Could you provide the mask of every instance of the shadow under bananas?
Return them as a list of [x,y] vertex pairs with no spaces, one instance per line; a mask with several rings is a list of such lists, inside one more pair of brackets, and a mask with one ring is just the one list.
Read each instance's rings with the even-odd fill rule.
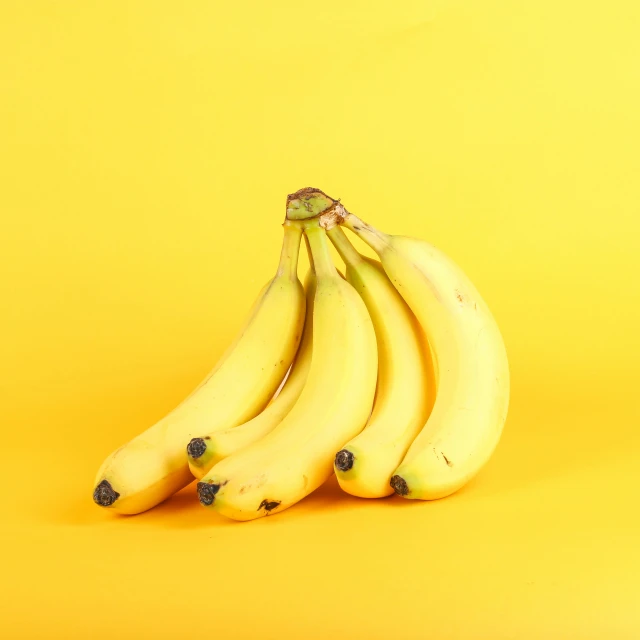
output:
[[352,514],[362,511],[380,509],[382,505],[389,508],[402,509],[416,508],[420,505],[415,501],[403,500],[394,496],[375,500],[355,497],[343,492],[333,474],[322,486],[298,503],[282,512],[248,522],[237,522],[226,518],[201,506],[198,501],[194,483],[161,505],[136,518],[146,517],[147,523],[164,528],[187,529],[232,526],[247,527],[272,526],[276,523],[290,523],[299,519],[305,522],[312,522],[314,518],[325,519],[328,513]]
[[101,509],[92,503],[86,491],[79,491],[76,486],[67,483],[56,492],[59,499],[50,504],[50,508],[40,510],[37,519],[52,524],[85,527],[99,526],[116,527],[150,527],[158,529],[194,529],[231,526],[272,526],[275,521],[282,523],[300,518],[308,521],[316,517],[323,518],[329,513],[344,512],[354,513],[363,510],[386,508],[404,509],[417,506],[417,502],[404,500],[393,496],[374,500],[355,497],[344,492],[340,487],[335,476],[331,476],[323,485],[296,505],[280,513],[247,523],[233,521],[205,508],[199,503],[196,490],[196,481],[153,509],[137,515],[121,515],[107,509]]
[[367,502],[344,493],[340,488],[335,477],[333,476],[311,494],[298,503],[282,512],[248,522],[237,522],[226,518],[200,505],[195,490],[195,484],[187,488],[156,509],[162,510],[161,526],[169,528],[192,529],[203,527],[236,526],[245,527],[272,526],[277,522],[283,523],[302,518],[307,521],[315,515],[325,516],[328,511],[332,512],[357,509],[359,504]]

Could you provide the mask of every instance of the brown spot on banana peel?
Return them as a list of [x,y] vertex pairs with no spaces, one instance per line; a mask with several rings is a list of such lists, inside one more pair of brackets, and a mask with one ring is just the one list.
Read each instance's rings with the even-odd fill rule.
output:
[[447,466],[451,467],[453,466],[453,462],[450,461],[442,451],[441,454],[447,465]]
[[257,510],[259,511],[264,508],[267,514],[278,507],[282,503],[279,501],[270,501],[265,498],[260,504]]
[[[440,451],[440,454],[447,465],[447,466],[452,467],[454,463],[450,461],[442,451]],[[435,457],[438,458],[438,452],[437,452],[435,447],[432,448]],[[460,408],[463,409],[465,408]]]

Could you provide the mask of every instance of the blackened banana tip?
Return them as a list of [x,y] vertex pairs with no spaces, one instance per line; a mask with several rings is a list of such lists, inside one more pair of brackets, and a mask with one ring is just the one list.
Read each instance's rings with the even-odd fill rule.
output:
[[395,475],[390,479],[390,484],[393,489],[395,493],[401,496],[406,496],[409,492],[409,488],[405,480],[401,476]]
[[336,454],[335,459],[335,465],[337,469],[344,472],[348,471],[352,468],[354,463],[355,457],[353,453],[345,449],[343,449]]
[[197,485],[197,491],[200,503],[204,506],[211,506],[215,500],[215,496],[218,492],[220,488],[220,484],[214,484],[206,482],[199,482]]
[[197,459],[202,456],[205,452],[207,447],[205,440],[202,438],[194,438],[187,444],[187,452],[189,456],[193,459]]
[[114,490],[110,483],[106,480],[102,480],[96,487],[93,494],[93,499],[96,504],[103,507],[110,507],[119,498],[120,494]]

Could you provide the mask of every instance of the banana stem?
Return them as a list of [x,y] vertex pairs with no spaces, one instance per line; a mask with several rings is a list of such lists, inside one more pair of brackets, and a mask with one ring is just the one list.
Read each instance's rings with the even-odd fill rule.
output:
[[320,190],[311,187],[307,187],[287,196],[287,219],[292,220],[304,220],[316,217],[333,208],[337,202]]
[[284,237],[282,246],[281,255],[276,277],[286,275],[294,281],[297,277],[298,260],[302,231],[299,225],[290,223],[286,220],[284,224]]
[[389,245],[389,236],[371,226],[353,214],[349,213],[345,211],[346,215],[341,222],[357,235],[373,249],[379,254],[385,250]]
[[304,234],[304,239],[307,251],[308,258],[309,260],[309,265],[311,270],[315,275],[315,266],[314,264],[313,257],[309,240],[306,234]]
[[331,256],[326,231],[317,224],[306,226],[305,232],[310,248],[315,272],[318,278],[325,277],[339,277]]
[[363,261],[361,254],[357,251],[344,232],[339,226],[335,226],[327,230],[327,234],[346,265],[355,265]]

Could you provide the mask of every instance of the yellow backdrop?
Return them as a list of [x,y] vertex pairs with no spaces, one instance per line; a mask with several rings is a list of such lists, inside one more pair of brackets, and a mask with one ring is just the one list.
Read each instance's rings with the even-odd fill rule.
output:
[[[374,639],[639,638],[640,571],[638,358],[640,314],[640,4],[631,1],[467,0],[213,2],[31,0],[0,5],[0,357],[2,497],[0,635],[9,638],[370,638]],[[150,513],[126,519],[97,508],[91,500],[94,474],[105,455],[174,407],[213,365],[277,263],[286,194],[308,184],[325,190],[384,231],[424,237],[457,259],[483,293],[504,332],[512,368],[512,406],[502,442],[487,469],[461,493],[436,503],[359,500],[342,494],[333,481],[283,515],[247,524],[227,522],[199,506],[192,487]]]

